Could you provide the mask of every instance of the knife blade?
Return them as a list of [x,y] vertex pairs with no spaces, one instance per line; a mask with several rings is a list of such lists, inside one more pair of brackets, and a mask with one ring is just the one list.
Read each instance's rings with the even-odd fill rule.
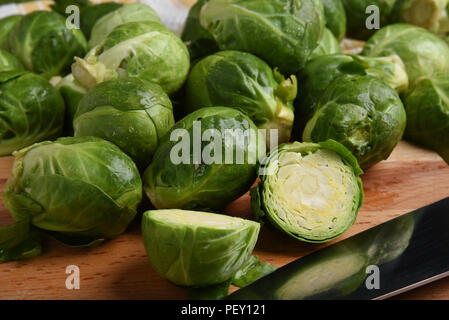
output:
[[290,263],[228,296],[228,300],[271,300],[334,299],[385,299],[442,278],[449,275],[449,198],[447,198],[389,221],[322,249]]

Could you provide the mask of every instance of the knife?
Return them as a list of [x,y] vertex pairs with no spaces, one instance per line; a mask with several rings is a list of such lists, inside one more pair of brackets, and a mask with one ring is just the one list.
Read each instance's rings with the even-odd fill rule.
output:
[[323,300],[334,299],[385,299],[445,277],[449,275],[449,198],[447,198],[384,223],[292,262],[229,295],[226,299],[233,300],[292,300],[315,299]]

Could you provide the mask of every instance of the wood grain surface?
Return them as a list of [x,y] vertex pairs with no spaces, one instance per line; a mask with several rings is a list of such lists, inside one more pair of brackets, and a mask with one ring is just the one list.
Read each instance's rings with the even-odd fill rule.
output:
[[[141,239],[139,216],[126,233],[114,240],[95,248],[81,249],[68,248],[51,239],[47,239],[42,255],[30,260],[0,264],[0,299],[185,299],[186,291],[170,284],[154,272],[149,265]],[[389,159],[368,170],[363,177],[365,193],[365,202],[354,225],[341,237],[333,242],[339,241],[393,218],[449,196],[449,166],[434,153],[417,147],[402,141]],[[280,267],[289,262],[324,246],[305,244],[263,227],[255,252],[261,259]],[[447,278],[398,296],[396,299],[449,299],[449,278]],[[248,193],[247,194],[226,207],[226,213],[247,218],[252,218]],[[67,265],[77,265],[80,269],[81,286],[79,290],[67,290],[65,284],[67,276],[65,272]],[[13,159],[8,157],[0,159],[0,183],[2,188],[9,174]],[[5,225],[13,221],[2,204],[0,204],[0,225]]]

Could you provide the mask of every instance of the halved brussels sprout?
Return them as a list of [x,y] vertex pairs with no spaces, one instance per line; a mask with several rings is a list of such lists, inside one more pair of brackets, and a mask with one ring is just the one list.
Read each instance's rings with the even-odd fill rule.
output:
[[305,64],[312,52],[317,46],[324,30],[325,21],[322,0],[211,0],[204,5],[201,14],[201,25],[212,33],[221,50],[236,50],[248,52],[257,55],[274,67],[278,67],[282,74],[290,74],[298,71]]
[[329,29],[325,28],[323,35],[320,41],[318,46],[312,53],[309,59],[313,59],[313,58],[325,55],[337,54],[342,52],[341,51],[340,46],[338,41],[333,34]]
[[93,25],[88,43],[89,50],[100,44],[111,32],[115,27],[129,22],[150,21],[157,23],[162,23],[156,12],[149,6],[142,3],[129,3],[131,4],[126,4],[115,10],[103,16]]
[[140,202],[142,194],[142,186],[140,176],[135,165],[129,157],[113,144],[98,138],[59,138],[54,142],[42,142],[14,153],[15,159],[11,175],[6,184],[1,198],[10,213],[17,221],[29,219],[34,226],[46,232],[67,244],[80,246],[87,245],[115,237],[122,233],[135,216],[137,206]]
[[171,208],[212,210],[219,209],[247,192],[256,179],[257,162],[263,158],[266,148],[263,136],[253,122],[241,112],[232,108],[220,107],[211,107],[198,110],[188,115],[177,123],[162,139],[151,164],[147,169],[143,177],[145,191],[154,206],[159,209]]
[[87,39],[90,39],[92,29],[95,24],[100,18],[113,11],[114,11],[123,6],[123,3],[109,2],[102,3],[92,4],[82,8],[80,12],[80,27],[83,33]]
[[154,210],[145,212],[142,221],[142,233],[144,245],[152,267],[161,275],[173,283],[179,285],[201,287],[221,283],[230,279],[249,259],[256,243],[260,227],[259,223],[239,218],[211,213],[179,210]]
[[251,190],[252,205],[253,211],[260,219],[267,220],[273,225],[288,234],[302,241],[317,243],[327,242],[343,234],[354,222],[363,201],[363,193],[362,182],[359,176],[363,173],[359,167],[355,158],[344,146],[332,140],[316,143],[297,143],[281,145],[270,153],[269,157],[262,162],[260,184]]
[[405,135],[406,139],[436,150],[443,158],[449,164],[449,76],[446,72],[433,75],[430,77],[423,77],[417,80],[414,87],[408,93],[404,100],[405,107],[407,115],[407,125]]
[[204,107],[221,106],[230,107],[240,110],[249,116],[260,129],[277,129],[279,142],[283,143],[289,141],[294,118],[293,101],[296,97],[297,87],[296,76],[286,79],[262,60],[251,54],[237,51],[222,51],[201,60],[194,66],[189,76],[186,86],[186,100],[187,108],[190,112]]
[[42,140],[55,138],[61,134],[63,127],[65,107],[63,99],[57,90],[44,78],[35,74],[17,70],[8,72],[0,72],[0,108],[2,111],[0,118],[0,156],[8,155],[15,151]]
[[189,53],[183,42],[173,33],[158,23],[146,21],[144,22],[132,22],[120,25],[111,32],[102,43],[91,50],[83,60],[75,56],[75,62],[72,66],[72,72],[76,80],[87,89],[91,89],[99,83],[113,79],[128,77],[138,77],[159,84],[169,95],[180,89],[187,77],[190,65]]
[[174,124],[174,119],[172,105],[169,98],[159,85],[136,78],[126,78],[122,79],[106,81],[91,89],[79,103],[73,124],[75,136],[95,136],[112,142],[133,159],[139,168],[144,170],[149,165],[160,140],[171,128]]
[[10,34],[22,17],[22,15],[12,15],[6,17],[2,19],[0,19],[0,49],[2,49],[6,48],[8,38]]
[[395,55],[399,56],[402,60],[404,64],[409,78],[410,86],[420,77],[425,76],[429,76],[435,73],[449,70],[449,47],[444,41],[428,31],[422,28],[405,24],[395,24],[383,28],[377,32],[367,42],[361,54],[368,57],[377,57]]
[[9,37],[7,45],[7,50],[17,57],[22,62],[26,69],[43,75],[47,78],[68,72],[74,56],[83,56],[86,50],[86,41],[84,36],[79,29],[67,29],[65,18],[56,12],[40,11],[35,11],[23,17],[17,24]]
[[399,92],[405,92],[408,88],[408,78],[403,64],[400,58],[395,56],[375,58],[371,58],[354,55],[335,54],[318,57],[308,62],[305,67],[298,76],[302,80],[301,85],[301,89],[295,102],[295,117],[294,134],[297,139],[301,137],[306,124],[314,114],[320,98],[332,82],[336,79],[343,76],[347,76],[369,75],[380,79]]
[[355,155],[361,167],[366,169],[383,160],[387,159],[402,137],[406,126],[406,116],[404,107],[397,93],[381,80],[368,76],[356,76],[352,77],[339,77],[326,89],[317,107],[314,115],[307,124],[303,133],[303,140],[309,142],[317,142],[332,139],[341,143]]
[[324,8],[324,13],[326,21],[326,26],[332,33],[338,41],[342,41],[346,34],[346,25],[347,21],[345,9],[341,0],[322,0]]

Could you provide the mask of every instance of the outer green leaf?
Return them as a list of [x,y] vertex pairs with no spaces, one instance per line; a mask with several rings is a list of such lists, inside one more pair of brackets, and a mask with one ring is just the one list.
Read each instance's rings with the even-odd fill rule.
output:
[[0,262],[14,261],[17,260],[34,257],[40,254],[42,249],[39,234],[30,224],[29,220],[22,220],[24,221],[19,221],[7,226],[0,227]]
[[109,2],[105,2],[103,3],[99,3],[87,6],[82,8],[80,12],[80,27],[82,31],[86,38],[86,39],[90,39],[92,29],[95,24],[100,18],[113,11],[114,11],[123,6],[123,3]]
[[8,39],[9,36],[12,31],[18,23],[22,17],[21,15],[12,15],[6,17],[2,19],[0,19],[0,49],[5,49]]
[[324,8],[324,13],[326,21],[326,26],[333,34],[340,42],[345,36],[346,34],[346,25],[347,21],[345,9],[341,0],[322,0]]
[[341,53],[341,51],[340,46],[338,41],[333,34],[329,29],[325,28],[322,39],[320,41],[318,46],[312,53],[309,59],[313,59],[313,58],[321,56],[326,55]]

